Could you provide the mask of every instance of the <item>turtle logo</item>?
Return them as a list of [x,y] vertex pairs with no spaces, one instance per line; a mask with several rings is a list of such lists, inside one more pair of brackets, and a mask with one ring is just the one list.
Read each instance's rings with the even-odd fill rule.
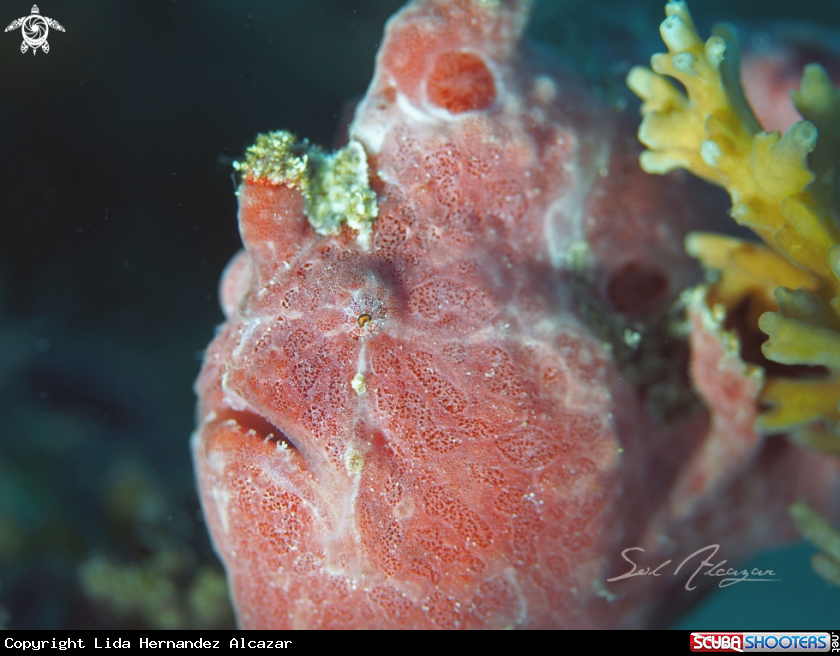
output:
[[21,52],[26,53],[29,48],[32,48],[33,55],[37,53],[38,48],[42,48],[45,53],[49,53],[49,45],[46,39],[49,31],[49,27],[65,33],[65,29],[55,20],[41,15],[37,5],[33,5],[30,15],[17,19],[10,24],[4,31],[7,32],[14,30],[20,27],[22,32],[23,40],[21,44]]

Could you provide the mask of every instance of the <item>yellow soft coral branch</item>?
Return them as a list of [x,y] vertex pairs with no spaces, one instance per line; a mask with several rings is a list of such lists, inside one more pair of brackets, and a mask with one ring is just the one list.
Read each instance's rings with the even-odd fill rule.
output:
[[[668,18],[661,24],[660,33],[670,53],[654,55],[651,61],[653,70],[634,66],[628,77],[628,84],[644,101],[643,111],[645,118],[639,131],[640,140],[651,149],[640,158],[643,168],[648,172],[663,173],[678,167],[686,168],[709,181],[724,184],[720,174],[708,160],[716,156],[705,143],[708,139],[706,124],[712,118],[719,133],[726,136],[735,152],[749,153],[753,136],[761,129],[746,102],[732,103],[731,98],[738,93],[727,88],[731,76],[721,75],[721,66],[725,70],[738,63],[731,60],[738,56],[730,49],[730,61],[724,64],[727,45],[723,36],[714,36],[705,43],[699,38],[685,2],[669,2],[665,9]],[[690,90],[688,98],[665,79],[664,75],[675,78]]]
[[[840,373],[840,247],[838,175],[840,168],[840,92],[834,88],[820,66],[807,66],[800,91],[793,94],[795,105],[807,120],[795,123],[785,135],[763,132],[745,100],[739,80],[737,43],[729,27],[715,27],[715,34],[704,43],[698,35],[684,1],[670,1],[666,7],[667,16],[660,30],[669,52],[652,57],[652,70],[636,66],[628,75],[628,85],[643,99],[643,118],[638,137],[648,148],[639,159],[646,172],[663,173],[679,166],[728,189],[733,203],[731,215],[761,237],[768,248],[733,239],[694,234],[687,239],[687,249],[707,266],[722,270],[720,281],[710,290],[709,299],[730,309],[750,297],[753,314],[764,311],[758,326],[771,337],[762,347],[767,358],[785,364],[823,365]],[[784,412],[776,411],[765,425],[774,429],[793,428],[807,408],[795,408],[805,397],[789,394]],[[831,386],[816,388],[821,406],[837,402],[836,390]],[[664,76],[674,77],[686,88],[686,94],[674,88]]]
[[821,365],[840,370],[840,332],[813,325],[797,319],[785,317],[778,313],[768,311],[759,320],[759,328],[771,337],[762,346],[763,353],[769,359],[782,364],[795,365],[803,364],[817,366]]
[[777,309],[776,291],[780,287],[815,290],[821,286],[820,280],[813,275],[792,264],[783,256],[759,244],[723,235],[699,232],[688,235],[685,242],[686,252],[701,261],[704,267],[721,271],[720,278],[708,295],[709,304],[721,303],[727,308],[735,308],[744,298],[751,297],[755,302],[756,320],[761,313]]
[[[766,247],[723,236],[694,233],[686,239],[686,250],[709,268],[721,270],[721,276],[706,296],[710,303],[732,309],[748,298],[752,320],[759,316],[758,327],[770,337],[761,347],[767,359],[786,365],[815,365],[829,369],[827,378],[767,378],[760,398],[770,409],[760,415],[756,428],[763,433],[787,432],[795,443],[840,456],[840,227],[840,93],[818,65],[806,66],[800,90],[791,94],[796,107],[806,120],[794,124],[785,135],[763,132],[748,105],[739,80],[737,43],[730,29],[720,26],[705,44],[698,35],[685,2],[671,0],[666,7],[667,17],[659,30],[670,52],[653,56],[650,69],[635,66],[628,76],[628,85],[643,101],[639,138],[648,149],[639,158],[644,171],[661,174],[680,167],[726,188],[732,198],[731,216],[751,229],[765,242]],[[789,513],[803,536],[822,550],[812,561],[814,569],[825,578],[840,586],[840,535],[803,501],[790,506]],[[664,76],[675,78],[685,87],[687,95],[676,89]]]
[[[754,229],[772,248],[776,248],[772,235],[786,222],[779,205],[783,198],[803,193],[814,177],[807,165],[807,156],[814,146],[817,131],[808,122],[800,122],[783,137],[776,133],[764,134],[745,99],[738,77],[739,54],[736,41],[728,27],[716,27],[716,34],[704,43],[697,34],[685,2],[668,2],[660,32],[670,52],[652,56],[652,69],[634,66],[627,78],[628,85],[644,102],[642,109],[644,118],[639,130],[639,138],[649,149],[639,158],[643,169],[650,173],[664,173],[678,167],[684,168],[709,181],[725,187],[730,193],[733,203],[732,215],[738,222]],[[687,96],[667,82],[664,75],[677,79],[686,88]]]
[[792,91],[791,96],[795,106],[802,116],[817,127],[819,137],[817,145],[809,159],[809,166],[814,171],[816,178],[809,190],[818,207],[823,208],[834,227],[840,222],[840,190],[838,183],[838,172],[840,165],[840,91],[833,86],[825,71],[818,65],[811,64],[805,67],[799,91]]
[[812,566],[815,571],[826,580],[840,587],[840,532],[834,529],[815,511],[804,501],[799,501],[789,507],[788,512],[802,535],[813,545],[822,551],[812,557]]
[[[785,135],[763,132],[746,102],[738,77],[739,56],[736,39],[728,27],[716,27],[716,34],[703,43],[696,32],[685,2],[668,2],[665,19],[660,32],[670,52],[652,56],[652,70],[635,66],[628,75],[628,86],[644,100],[639,138],[649,149],[639,158],[644,171],[662,174],[679,166],[727,189],[733,201],[732,217],[752,229],[773,249],[784,253],[795,263],[826,278],[825,251],[840,238],[834,221],[826,222],[825,215],[838,213],[825,210],[819,201],[836,200],[836,174],[840,151],[840,129],[835,125],[840,114],[840,94],[832,86],[819,66],[808,67],[802,90],[794,97],[803,115],[815,121],[798,121]],[[813,198],[809,188],[818,178],[808,165],[812,150],[819,161],[818,199]],[[828,130],[827,144],[815,151],[818,128]],[[676,90],[665,78],[666,74],[682,83],[688,95]],[[840,294],[840,287],[831,281],[832,296]]]
[[[772,378],[766,382],[763,390],[762,399],[774,407],[762,414],[758,421],[758,427],[762,432],[771,433],[789,429],[793,427],[805,427],[817,420],[825,420],[833,424],[840,420],[840,412],[837,407],[836,399],[840,397],[840,380],[811,380]],[[840,439],[832,436],[839,447]]]

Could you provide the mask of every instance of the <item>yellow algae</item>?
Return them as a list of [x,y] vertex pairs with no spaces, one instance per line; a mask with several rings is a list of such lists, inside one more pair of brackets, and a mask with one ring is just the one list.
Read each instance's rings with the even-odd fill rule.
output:
[[248,149],[244,160],[235,162],[234,167],[252,180],[264,180],[272,184],[286,184],[300,190],[306,201],[305,212],[310,224],[317,233],[323,235],[336,234],[345,223],[357,232],[357,240],[364,250],[368,250],[373,222],[378,214],[377,198],[370,186],[366,152],[358,141],[353,140],[331,155],[306,140],[300,141],[290,132],[278,131],[257,136],[256,143]]

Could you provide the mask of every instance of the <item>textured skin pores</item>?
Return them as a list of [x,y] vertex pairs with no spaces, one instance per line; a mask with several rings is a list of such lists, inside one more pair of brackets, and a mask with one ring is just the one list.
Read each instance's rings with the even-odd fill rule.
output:
[[[429,1],[412,3],[390,22],[370,89],[357,111],[350,135],[365,148],[379,210],[368,245],[346,226],[336,235],[318,236],[306,217],[303,197],[295,185],[245,174],[239,195],[243,251],[228,266],[220,291],[227,320],[208,349],[199,381],[199,426],[192,443],[207,522],[227,568],[240,622],[245,627],[342,628],[469,628],[637,626],[649,623],[662,606],[689,603],[674,597],[684,581],[651,578],[608,583],[606,579],[626,570],[622,548],[644,546],[653,564],[722,538],[732,559],[781,532],[766,518],[783,516],[784,500],[805,488],[796,474],[803,458],[768,462],[744,448],[722,478],[692,456],[714,451],[722,435],[756,444],[752,428],[689,403],[682,414],[665,418],[655,411],[661,388],[690,390],[685,364],[667,365],[670,353],[653,350],[620,362],[617,353],[661,318],[694,273],[682,252],[682,236],[697,220],[680,197],[686,188],[638,172],[633,135],[569,71],[520,44],[527,2]],[[726,402],[755,410],[754,389],[736,385]],[[723,356],[709,346],[704,372]],[[788,479],[766,495],[779,472]]]

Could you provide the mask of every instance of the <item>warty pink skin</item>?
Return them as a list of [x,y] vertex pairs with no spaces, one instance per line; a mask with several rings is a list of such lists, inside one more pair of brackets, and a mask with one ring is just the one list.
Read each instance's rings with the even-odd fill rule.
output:
[[[639,353],[609,338],[663,327],[668,306],[697,273],[682,251],[682,237],[702,220],[683,182],[641,174],[633,132],[618,111],[607,108],[574,73],[520,42],[529,3],[417,0],[390,21],[369,92],[358,109],[350,133],[365,149],[380,209],[368,251],[349,228],[324,238],[310,228],[298,188],[246,177],[239,191],[241,232],[246,249],[227,268],[220,291],[227,320],[210,346],[197,385],[200,419],[193,446],[205,516],[228,572],[241,626],[308,628],[562,628],[654,625],[694,599],[676,576],[606,581],[629,569],[620,552],[629,546],[646,549],[638,564],[654,565],[717,542],[730,562],[789,531],[784,505],[804,491],[821,501],[837,482],[837,471],[819,459],[779,443],[768,451],[750,428],[758,389],[726,360],[724,349],[692,309],[692,368],[699,393],[712,410],[688,402],[675,416],[662,416],[655,399],[670,388],[689,387],[685,350],[642,339]],[[714,372],[732,368],[730,384],[721,391]],[[710,465],[721,452],[732,460],[723,471]],[[366,388],[359,394],[351,381],[363,372]]]

